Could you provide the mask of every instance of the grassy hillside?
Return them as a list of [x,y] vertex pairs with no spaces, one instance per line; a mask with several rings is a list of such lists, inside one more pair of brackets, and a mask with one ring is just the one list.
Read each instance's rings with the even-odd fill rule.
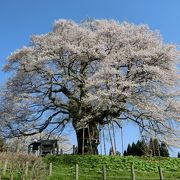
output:
[[[79,180],[98,180],[102,179],[103,172],[102,170],[104,165],[107,178],[107,180],[113,180],[117,179],[122,180],[132,179],[131,168],[133,164],[135,170],[136,180],[144,179],[148,180],[155,179],[160,179],[158,169],[159,165],[162,169],[163,174],[165,180],[180,180],[180,158],[148,158],[128,156],[127,157],[113,156],[107,156],[85,155],[84,156],[78,155],[62,155],[56,156],[50,155],[43,157],[43,161],[39,158],[29,155],[17,153],[0,153],[0,173],[1,179],[9,179],[13,176],[14,180],[24,179],[27,180],[33,179],[40,180],[75,180],[75,165],[78,164],[79,168],[78,167],[79,175]],[[51,162],[53,165],[52,172],[52,176],[48,176],[49,172],[48,166]],[[7,166],[7,170],[5,174],[3,174],[3,171],[6,160],[8,162]],[[26,165],[28,161],[28,172],[26,176]]]
[[135,170],[136,178],[138,179],[142,178],[147,179],[159,179],[159,174],[158,169],[159,165],[162,169],[165,179],[169,179],[173,180],[180,179],[180,158],[148,158],[128,156],[127,157],[111,156],[102,156],[88,155],[84,156],[76,155],[62,155],[58,156],[47,156],[43,159],[47,163],[53,162],[53,175],[48,179],[61,179],[63,180],[74,179],[75,175],[75,164],[79,164],[79,178],[80,180],[102,179],[102,166],[105,165],[106,167],[107,180],[118,179],[131,179],[131,166],[133,165]]

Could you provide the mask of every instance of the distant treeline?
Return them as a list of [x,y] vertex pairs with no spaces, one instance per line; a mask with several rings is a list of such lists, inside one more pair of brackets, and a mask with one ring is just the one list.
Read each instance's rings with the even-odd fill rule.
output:
[[157,139],[152,139],[152,137],[148,143],[143,140],[142,141],[138,140],[137,143],[134,143],[134,142],[130,145],[129,143],[127,148],[128,149],[124,151],[124,156],[132,155],[137,156],[156,156],[169,157],[169,152],[166,144],[163,142],[160,143]]

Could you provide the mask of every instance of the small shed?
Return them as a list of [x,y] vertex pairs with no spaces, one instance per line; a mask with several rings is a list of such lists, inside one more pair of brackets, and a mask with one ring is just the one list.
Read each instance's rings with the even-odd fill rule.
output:
[[29,144],[28,148],[28,152],[29,154],[33,154],[37,156],[43,156],[47,154],[59,154],[58,141],[59,140],[52,140],[46,139],[48,140],[41,140],[35,141],[30,144]]

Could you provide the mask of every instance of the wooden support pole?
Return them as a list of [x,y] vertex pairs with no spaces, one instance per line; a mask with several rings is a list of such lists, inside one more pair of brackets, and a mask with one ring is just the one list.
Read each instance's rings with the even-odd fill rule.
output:
[[78,164],[76,164],[75,169],[75,180],[78,180],[79,178],[79,171]]
[[102,172],[103,170],[102,175],[103,175],[102,178],[104,180],[106,180],[106,168],[104,164],[103,167]]
[[114,146],[115,156],[117,151],[116,143],[115,130],[114,125],[111,117],[111,122],[113,133]]
[[100,153],[102,156],[102,148],[103,150],[102,145],[102,129],[99,123],[99,133],[100,147]]
[[103,133],[103,139],[104,149],[104,153],[106,156],[106,147],[105,136],[104,127],[104,123],[102,127]]
[[52,163],[50,163],[49,168],[49,176],[52,176]]
[[158,169],[159,171],[160,180],[164,180],[162,169],[159,165]]
[[88,130],[89,142],[91,150],[91,154],[93,154],[93,151],[91,139],[90,128],[88,124]]
[[123,155],[123,149],[124,151],[123,143],[124,145],[123,140],[123,132],[122,127],[120,127],[121,135],[121,147],[122,151],[121,149],[122,153],[122,157]]
[[112,154],[109,155],[115,155],[114,147],[112,138],[111,133],[110,126],[110,122],[107,117],[108,125],[107,123],[108,127],[107,125],[108,129],[109,135],[111,147],[112,149]]
[[135,177],[135,173],[134,166],[132,164],[131,169],[132,180],[133,180],[137,179]]

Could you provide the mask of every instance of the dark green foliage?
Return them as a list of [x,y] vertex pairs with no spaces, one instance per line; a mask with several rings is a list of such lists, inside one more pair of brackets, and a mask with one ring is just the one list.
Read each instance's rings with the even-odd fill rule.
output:
[[166,144],[162,142],[160,148],[160,156],[165,157],[169,157],[169,153],[167,147],[167,145]]
[[127,155],[132,155],[132,148],[130,144],[128,144],[127,151]]
[[123,154],[125,156],[127,156],[128,155],[126,149]]
[[161,145],[157,139],[153,139],[151,138],[149,142],[149,144],[144,141],[145,140],[140,141],[138,140],[136,144],[133,141],[132,145],[128,144],[127,151],[124,151],[124,156],[130,155],[137,156],[156,156],[169,157],[169,154],[168,149],[165,143],[162,142]]
[[133,141],[131,149],[131,155],[136,155],[137,151],[137,147],[135,143]]
[[119,156],[121,156],[121,153],[118,151],[116,151],[116,155]]
[[131,155],[138,156],[142,156],[147,154],[147,146],[144,140],[143,141],[139,141],[139,139],[136,144],[133,142],[132,145],[128,144],[127,151],[125,149],[124,154],[124,156]]
[[180,152],[178,152],[178,156],[176,157],[180,158]]
[[146,143],[143,139],[142,141],[138,141],[136,145],[137,147],[137,155],[140,156],[146,155],[147,153],[148,148]]
[[149,151],[152,156],[160,156],[160,145],[157,139],[155,139],[151,138],[149,144]]
[[163,142],[160,144],[157,139],[152,139],[151,137],[149,145],[149,150],[150,150],[152,154],[150,155],[155,156],[169,157],[169,154],[168,150],[167,145]]

